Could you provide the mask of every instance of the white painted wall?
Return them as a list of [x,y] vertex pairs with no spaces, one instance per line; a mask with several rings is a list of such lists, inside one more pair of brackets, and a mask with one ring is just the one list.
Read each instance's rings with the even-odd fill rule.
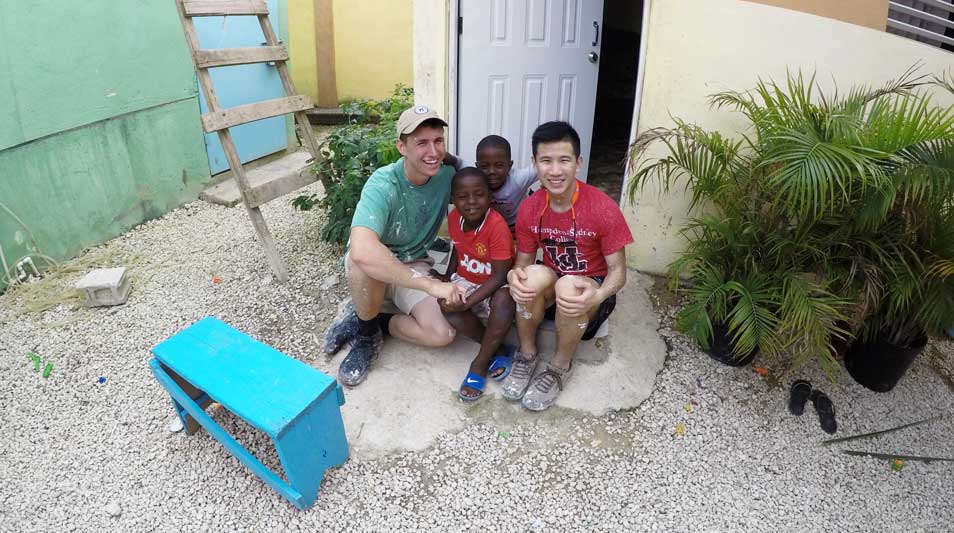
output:
[[[645,0],[651,4],[644,51],[646,64],[638,117],[639,130],[672,125],[670,115],[727,133],[740,130],[744,123],[738,115],[708,109],[707,95],[724,90],[740,90],[754,87],[760,77],[783,80],[787,69],[815,70],[826,87],[834,75],[842,89],[859,82],[878,85],[901,74],[914,63],[923,62],[923,73],[939,73],[954,66],[954,54],[880,31],[796,11],[739,0]],[[676,233],[686,218],[688,198],[679,192],[663,195],[649,188],[623,209],[637,242],[627,251],[630,265],[647,272],[662,273],[681,248],[682,242]],[[447,75],[449,47],[448,22],[451,0],[414,0],[414,72],[416,100],[434,107],[445,116],[451,99]],[[939,102],[954,102],[950,95],[939,93]]]
[[415,103],[427,105],[437,110],[441,117],[449,121],[447,116],[449,95],[447,74],[448,70],[448,31],[450,0],[413,0],[413,60]]
[[[742,90],[754,87],[760,77],[783,80],[787,69],[815,70],[823,87],[831,87],[832,77],[843,90],[856,83],[878,85],[897,77],[913,64],[923,62],[922,73],[939,73],[954,66],[954,54],[890,34],[847,23],[779,8],[737,0],[651,0],[647,38],[645,77],[638,118],[639,131],[672,125],[671,115],[726,134],[740,129],[744,123],[739,114],[709,109],[706,96],[724,90]],[[687,216],[688,197],[679,189],[667,195],[649,188],[623,209],[637,242],[628,249],[628,263],[643,271],[662,273],[681,248],[684,241],[676,234]],[[954,101],[950,94],[938,91],[938,101],[948,105]],[[656,156],[664,152],[657,148]]]

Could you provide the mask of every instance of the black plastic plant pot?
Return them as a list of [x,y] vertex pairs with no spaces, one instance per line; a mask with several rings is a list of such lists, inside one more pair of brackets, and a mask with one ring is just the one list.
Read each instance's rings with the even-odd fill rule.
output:
[[901,346],[893,344],[882,335],[870,342],[856,341],[849,350],[845,358],[845,365],[848,372],[856,382],[869,389],[878,392],[888,392],[893,389],[927,343],[927,336],[923,334],[907,346]]
[[723,364],[734,367],[740,367],[748,364],[754,359],[758,352],[757,348],[749,354],[739,357],[733,352],[731,340],[727,325],[722,323],[713,323],[713,338],[710,347],[706,352],[711,358]]

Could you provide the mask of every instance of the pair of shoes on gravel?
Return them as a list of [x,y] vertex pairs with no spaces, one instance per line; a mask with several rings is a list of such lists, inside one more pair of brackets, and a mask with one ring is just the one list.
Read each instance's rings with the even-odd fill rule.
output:
[[338,380],[344,385],[353,387],[361,383],[367,376],[373,362],[379,354],[383,343],[383,332],[377,331],[373,336],[365,336],[358,333],[359,325],[353,304],[349,301],[332,323],[325,334],[322,352],[329,356],[334,355],[347,343],[351,342],[351,349],[339,367]]
[[538,375],[533,375],[540,357],[536,354],[528,354],[518,351],[513,358],[513,364],[509,375],[504,381],[502,387],[503,396],[509,400],[520,400],[525,408],[534,411],[543,411],[551,406],[564,388],[565,382],[572,372],[572,361],[568,369],[564,369],[548,364],[546,369]]
[[821,427],[826,433],[833,434],[837,431],[837,424],[835,418],[835,410],[833,404],[828,396],[824,392],[814,389],[808,381],[802,380],[797,380],[791,384],[788,408],[791,413],[796,416],[801,416],[804,412],[804,406],[810,399],[818,415]]

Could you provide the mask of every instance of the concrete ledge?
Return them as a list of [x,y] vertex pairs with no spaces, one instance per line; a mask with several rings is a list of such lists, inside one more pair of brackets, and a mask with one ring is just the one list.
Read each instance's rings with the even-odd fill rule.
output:
[[[350,445],[355,457],[373,457],[404,450],[422,449],[431,445],[439,434],[457,432],[467,424],[505,421],[509,423],[532,422],[551,417],[559,418],[582,413],[602,414],[614,410],[635,408],[651,394],[656,375],[663,367],[666,351],[665,343],[657,333],[658,317],[653,311],[647,291],[653,284],[649,277],[630,269],[627,284],[617,297],[617,308],[609,320],[611,335],[585,343],[578,354],[578,362],[586,363],[582,356],[590,349],[605,355],[591,355],[589,364],[578,364],[555,406],[543,414],[525,411],[518,403],[504,400],[500,394],[499,383],[489,380],[483,397],[475,403],[465,403],[458,399],[457,390],[477,349],[477,344],[461,337],[447,347],[439,349],[421,348],[390,337],[366,381],[358,387],[345,390],[347,401],[342,409]],[[338,363],[344,358],[345,349],[335,357]],[[545,344],[541,342],[541,353],[547,354]]]
[[[316,175],[310,171],[311,163],[311,154],[303,149],[286,155],[280,158],[251,169],[245,172],[252,190],[253,201],[254,205],[260,205],[270,200],[299,189],[316,181]],[[199,198],[210,203],[232,207],[242,202],[241,194],[234,179],[230,178],[207,188],[199,194]]]

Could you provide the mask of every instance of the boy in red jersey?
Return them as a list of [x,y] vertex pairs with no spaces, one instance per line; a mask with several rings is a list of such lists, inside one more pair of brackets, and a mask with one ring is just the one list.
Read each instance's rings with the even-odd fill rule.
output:
[[[634,240],[617,204],[599,190],[575,179],[581,162],[579,136],[572,126],[564,122],[550,122],[537,127],[532,138],[533,159],[542,188],[521,204],[516,222],[517,256],[514,268],[508,274],[509,289],[517,305],[517,323],[521,346],[513,360],[512,368],[503,386],[503,397],[521,401],[528,410],[544,410],[554,403],[572,369],[572,359],[580,340],[591,339],[615,307],[615,295],[626,283],[625,246]],[[555,318],[557,333],[557,350],[544,371],[533,377],[539,358],[536,345],[537,328],[546,315]],[[543,250],[544,265],[533,264],[538,248]]]
[[[498,380],[505,378],[510,367],[510,356],[500,355],[494,357],[512,323],[514,304],[505,285],[507,274],[512,264],[513,255],[511,234],[505,220],[496,210],[490,209],[491,195],[487,175],[473,167],[465,167],[454,175],[451,187],[451,199],[455,208],[448,214],[448,229],[453,247],[446,277],[466,291],[466,298],[462,303],[440,302],[448,322],[459,332],[480,343],[480,347],[459,390],[459,397],[466,402],[476,400],[482,396],[486,377]],[[480,318],[488,320],[485,328]]]

